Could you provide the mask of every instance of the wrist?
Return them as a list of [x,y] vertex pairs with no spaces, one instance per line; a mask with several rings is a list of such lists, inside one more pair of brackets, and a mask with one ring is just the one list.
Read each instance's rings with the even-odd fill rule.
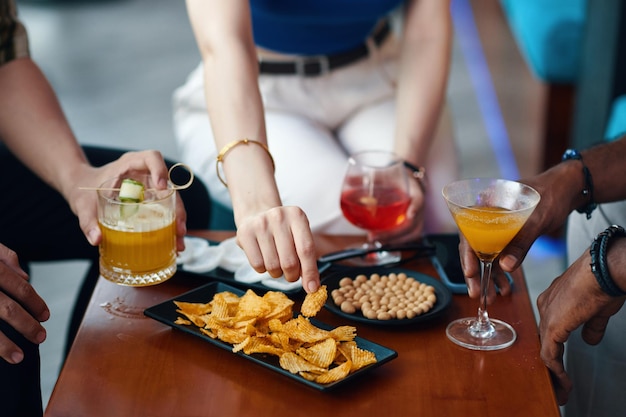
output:
[[[603,291],[610,296],[615,297],[619,297],[626,296],[626,286],[622,274],[623,268],[621,268],[622,258],[620,255],[621,250],[616,250],[616,241],[620,247],[624,247],[624,238],[626,238],[626,231],[621,226],[613,225],[602,232],[598,234],[592,243],[589,251],[591,259],[590,266],[596,280]],[[609,247],[614,250],[609,251]]]
[[417,166],[409,162],[405,161],[403,163],[405,167],[409,172],[410,177],[416,180],[422,191],[424,194],[426,191],[426,171],[424,167]]
[[574,206],[577,212],[586,214],[587,219],[590,219],[592,212],[596,209],[597,205],[594,199],[594,189],[593,178],[590,171],[586,165],[581,154],[577,151],[573,149],[567,149],[562,157],[562,162],[571,161],[578,161],[577,165],[581,165],[579,176],[582,174],[583,182],[583,186],[578,195],[579,199],[576,201],[582,201],[582,203]]

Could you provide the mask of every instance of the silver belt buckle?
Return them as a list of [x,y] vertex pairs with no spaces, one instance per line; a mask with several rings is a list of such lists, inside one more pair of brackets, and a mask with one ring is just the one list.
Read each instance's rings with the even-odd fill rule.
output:
[[[295,66],[296,74],[300,76],[322,75],[329,74],[330,70],[329,60],[327,56],[323,55],[319,55],[317,56],[303,57],[295,60]],[[316,62],[319,66],[320,70],[319,74],[308,74],[304,71],[307,64],[315,64]]]

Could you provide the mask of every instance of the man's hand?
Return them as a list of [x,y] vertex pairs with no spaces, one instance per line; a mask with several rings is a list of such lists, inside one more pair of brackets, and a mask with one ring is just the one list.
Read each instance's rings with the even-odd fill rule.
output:
[[[0,244],[0,320],[4,321],[30,341],[37,344],[42,343],[46,337],[46,331],[40,323],[46,321],[50,316],[50,312],[44,301],[35,291],[28,281],[28,275],[20,268],[17,255],[4,245]],[[21,362],[24,356],[23,351],[11,340],[5,335],[0,332],[0,357],[10,363],[15,364]]]
[[590,269],[590,255],[587,251],[559,277],[553,281],[549,288],[538,297],[537,302],[540,318],[541,357],[553,376],[553,380],[558,400],[561,405],[567,402],[568,395],[572,387],[572,383],[565,370],[563,361],[564,345],[572,331],[583,325],[582,336],[587,343],[594,345],[601,341],[610,317],[619,311],[625,301],[625,297],[610,297],[602,291]]

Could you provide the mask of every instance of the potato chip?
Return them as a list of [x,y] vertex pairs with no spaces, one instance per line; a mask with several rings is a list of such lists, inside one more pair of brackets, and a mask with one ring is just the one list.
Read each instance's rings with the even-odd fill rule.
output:
[[215,294],[210,303],[188,303],[175,301],[178,311],[183,317],[179,317],[176,322],[183,325],[195,325],[205,335],[233,345],[233,352],[241,352],[248,355],[255,354],[265,354],[279,357],[279,363],[282,368],[305,379],[322,384],[326,384],[340,380],[353,371],[376,361],[375,354],[359,348],[354,341],[356,334],[356,328],[349,326],[340,326],[329,331],[317,327],[310,322],[309,317],[316,315],[327,299],[326,287],[322,286],[317,292],[307,295],[302,305],[301,314],[294,318],[293,309],[294,302],[281,292],[269,291],[261,297],[250,290],[240,297],[233,293],[225,291]]
[[279,362],[281,367],[286,370],[294,374],[301,372],[316,372],[321,373],[326,371],[326,369],[315,365],[309,362],[300,356],[293,352],[286,352],[280,356]]
[[348,342],[340,344],[338,348],[351,363],[351,372],[353,372],[377,361],[375,354],[373,352],[369,351],[359,348],[355,342]]
[[289,335],[290,338],[307,343],[314,343],[330,337],[329,332],[312,325],[308,319],[302,316],[299,316],[283,324],[282,330]]
[[318,376],[314,381],[322,384],[326,384],[330,383],[335,382],[344,378],[350,373],[351,369],[351,363],[352,362],[348,361]]
[[329,331],[332,338],[340,342],[345,342],[354,340],[356,336],[356,328],[352,326],[340,326]]
[[328,368],[332,363],[335,357],[337,349],[337,343],[333,338],[328,338],[307,348],[303,347],[297,349],[296,353],[308,361],[319,367]]
[[267,301],[260,297],[251,290],[250,289],[240,298],[237,311],[235,318],[236,322],[253,318],[256,319],[264,316],[271,311],[271,306]]
[[301,314],[306,317],[312,317],[316,315],[323,306],[326,301],[327,297],[327,288],[325,285],[321,285],[318,290],[313,293],[309,293],[306,295],[301,308]]
[[193,303],[177,301],[174,301],[179,310],[182,314],[198,316],[206,314],[211,312],[212,306],[212,302],[206,303]]
[[249,355],[255,353],[266,353],[271,354],[277,356],[281,356],[285,351],[281,348],[274,345],[271,342],[264,338],[252,337],[247,345],[243,347],[243,352]]

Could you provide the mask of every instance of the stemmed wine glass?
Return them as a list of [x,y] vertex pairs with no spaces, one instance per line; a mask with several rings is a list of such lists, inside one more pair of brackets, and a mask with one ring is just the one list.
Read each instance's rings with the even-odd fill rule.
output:
[[397,262],[401,259],[401,253],[381,250],[377,250],[383,245],[375,239],[375,233],[391,230],[403,223],[406,218],[406,212],[410,202],[408,187],[408,176],[403,160],[391,152],[372,150],[353,154],[348,161],[348,167],[343,182],[340,201],[342,211],[347,220],[356,226],[366,230],[368,238],[362,248],[368,251],[364,256],[357,258],[352,262],[362,265],[379,265]]
[[512,326],[500,320],[490,319],[487,312],[487,294],[493,263],[500,253],[520,230],[539,202],[540,196],[536,190],[519,182],[500,179],[478,178],[452,182],[443,188],[443,195],[456,224],[481,262],[480,301],[477,317],[463,318],[451,322],[446,329],[447,337],[458,345],[474,350],[495,350],[509,347],[516,340],[516,333]]

